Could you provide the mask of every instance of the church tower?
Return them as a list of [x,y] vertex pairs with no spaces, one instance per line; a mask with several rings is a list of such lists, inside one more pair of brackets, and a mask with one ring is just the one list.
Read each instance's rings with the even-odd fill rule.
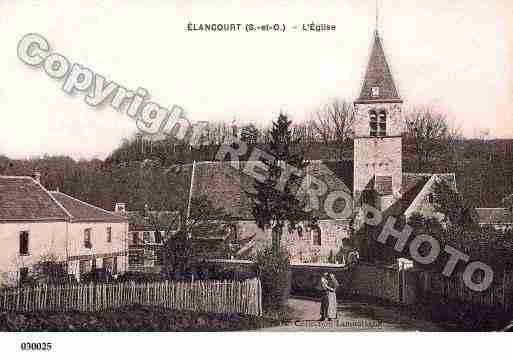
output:
[[364,203],[370,204],[381,210],[385,210],[400,197],[402,185],[402,99],[400,98],[384,53],[382,41],[376,29],[374,36],[370,57],[359,98],[354,103],[355,114],[354,165],[354,197],[357,205]]

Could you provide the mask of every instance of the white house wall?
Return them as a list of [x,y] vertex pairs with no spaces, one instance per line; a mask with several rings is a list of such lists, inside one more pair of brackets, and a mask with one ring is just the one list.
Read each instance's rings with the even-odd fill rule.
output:
[[[0,223],[0,242],[2,245],[2,251],[0,251],[0,284],[6,284],[11,285],[16,282],[20,268],[26,267],[30,268],[36,263],[41,260],[42,256],[52,255],[61,260],[65,260],[66,256],[66,241],[67,223],[63,221],[61,222],[29,222]],[[29,256],[20,256],[19,251],[19,235],[21,231],[29,231]]]

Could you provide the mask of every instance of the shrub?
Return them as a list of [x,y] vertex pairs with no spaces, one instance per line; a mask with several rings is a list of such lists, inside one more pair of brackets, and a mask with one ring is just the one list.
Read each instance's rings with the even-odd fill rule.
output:
[[104,283],[111,282],[113,279],[112,275],[109,271],[104,268],[97,268],[92,270],[88,273],[83,274],[80,279],[81,283]]
[[275,254],[272,249],[268,247],[257,253],[256,260],[256,264],[257,274],[260,278],[262,287],[262,302],[264,310],[279,310],[285,307],[290,291],[291,274],[290,273],[290,261],[288,253],[282,249]]
[[126,272],[124,273],[119,275],[116,280],[118,282],[139,282],[137,283],[146,282],[153,282],[160,281],[163,279],[167,279],[161,276],[161,274],[157,273],[132,272]]

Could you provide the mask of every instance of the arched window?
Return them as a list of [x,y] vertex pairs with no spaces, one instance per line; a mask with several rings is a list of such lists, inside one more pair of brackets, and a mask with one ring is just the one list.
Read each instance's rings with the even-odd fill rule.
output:
[[380,137],[385,137],[386,135],[386,123],[387,117],[386,112],[385,110],[381,110],[379,113],[378,118],[378,132],[377,136]]
[[314,226],[311,231],[312,241],[313,245],[320,246],[321,246],[322,242],[321,235],[321,230],[318,226]]
[[378,127],[378,122],[377,115],[376,111],[372,110],[369,112],[370,122],[370,137],[377,137]]

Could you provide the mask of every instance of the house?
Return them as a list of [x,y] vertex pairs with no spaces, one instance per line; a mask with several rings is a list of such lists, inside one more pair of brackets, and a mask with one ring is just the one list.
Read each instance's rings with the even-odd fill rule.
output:
[[177,212],[169,211],[151,211],[146,208],[143,212],[135,211],[126,211],[126,203],[117,203],[115,207],[115,213],[125,217],[128,221],[128,250],[129,254],[128,259],[128,270],[139,272],[160,272],[162,263],[161,251],[164,244],[166,233],[175,233],[179,228],[179,224]]
[[86,203],[62,193],[48,191],[39,183],[39,177],[11,176],[0,176],[0,241],[2,245],[0,256],[0,276],[2,284],[13,284],[27,277],[35,264],[49,258],[61,263],[68,273],[73,274],[80,278],[80,274],[88,272],[95,267],[104,267],[115,273],[123,272],[127,269],[126,240],[129,222],[123,217]]
[[476,208],[478,216],[478,222],[481,227],[491,227],[495,229],[500,231],[513,230],[513,211],[509,208]]
[[[305,171],[305,177],[309,182],[309,190],[317,191],[321,182],[327,190],[318,198],[320,210],[314,211],[319,218],[318,225],[312,228],[301,227],[297,233],[283,232],[282,245],[287,247],[293,262],[324,262],[338,253],[355,228],[354,222],[334,208],[329,216],[322,203],[326,204],[330,193],[343,192],[350,195],[353,210],[357,213],[364,203],[371,205],[387,215],[408,217],[417,212],[425,216],[439,217],[434,208],[433,193],[435,183],[444,180],[457,191],[455,175],[446,173],[404,173],[402,167],[403,100],[399,95],[385,54],[381,36],[377,30],[374,34],[371,51],[359,97],[354,101],[355,119],[354,130],[355,134],[353,159],[342,161],[310,161]],[[272,234],[270,230],[263,231],[257,227],[251,211],[251,202],[246,193],[253,190],[254,179],[249,176],[245,168],[255,166],[252,162],[237,162],[230,158],[230,162],[199,162],[183,166],[181,170],[190,185],[189,205],[192,198],[205,196],[214,204],[224,209],[235,218],[233,222],[237,239],[245,243],[238,254],[244,256],[253,253],[256,249],[269,244]],[[338,203],[330,203],[336,208]]]

